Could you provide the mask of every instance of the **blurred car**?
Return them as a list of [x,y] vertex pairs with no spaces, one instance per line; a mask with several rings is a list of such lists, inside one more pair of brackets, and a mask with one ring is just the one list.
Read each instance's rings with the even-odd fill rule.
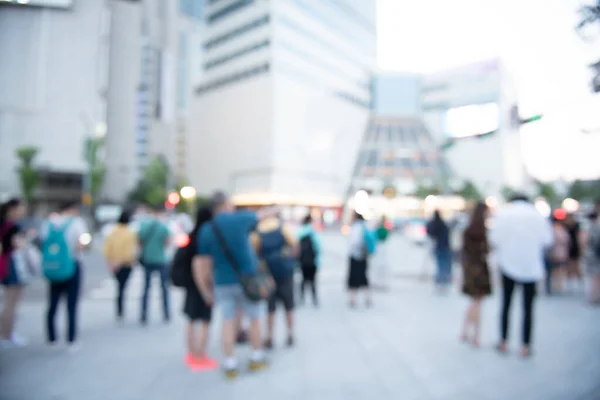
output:
[[423,219],[412,219],[404,225],[404,234],[413,244],[417,245],[422,246],[426,244],[428,240],[427,231],[426,227],[427,221]]

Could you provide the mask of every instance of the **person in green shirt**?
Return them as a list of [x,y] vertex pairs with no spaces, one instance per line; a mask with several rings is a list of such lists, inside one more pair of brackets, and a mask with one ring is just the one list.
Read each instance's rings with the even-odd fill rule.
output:
[[141,322],[144,326],[147,322],[148,295],[152,275],[157,274],[160,276],[164,318],[165,322],[169,322],[170,318],[168,282],[169,278],[167,261],[167,247],[170,243],[171,235],[169,228],[161,219],[162,208],[155,208],[151,210],[149,217],[142,222],[138,234],[138,238],[140,246],[141,252],[140,262],[144,270],[145,279],[141,308]]
[[374,282],[376,283],[377,287],[383,290],[387,290],[388,286],[388,266],[387,241],[390,233],[387,224],[387,220],[385,216],[381,220],[379,225],[376,231],[376,235],[378,242],[376,249],[374,260],[375,277]]

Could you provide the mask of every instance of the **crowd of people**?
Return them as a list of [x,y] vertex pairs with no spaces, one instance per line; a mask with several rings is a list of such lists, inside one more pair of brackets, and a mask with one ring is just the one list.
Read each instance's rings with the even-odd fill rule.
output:
[[[459,252],[462,269],[462,292],[471,299],[464,320],[461,338],[477,348],[480,344],[481,301],[492,293],[493,281],[489,265],[489,253],[493,252],[501,277],[500,339],[497,350],[506,354],[512,300],[515,287],[523,287],[523,317],[521,356],[526,357],[531,356],[531,349],[534,301],[536,296],[538,284],[546,278],[546,291],[548,295],[559,292],[572,291],[585,291],[581,262],[583,258],[589,280],[588,301],[592,304],[600,304],[600,225],[598,221],[600,202],[596,204],[595,210],[587,216],[591,223],[589,231],[585,236],[580,233],[580,226],[573,215],[568,215],[563,221],[553,217],[548,221],[525,196],[519,195],[492,216],[487,215],[491,212],[483,202],[474,207],[468,224],[462,235],[462,247]],[[450,242],[450,227],[442,218],[437,210],[427,226],[427,232],[433,241],[437,270],[435,282],[444,289],[451,283],[450,273],[453,260]]]
[[[164,323],[171,321],[170,285],[185,288],[184,313],[189,321],[186,327],[187,346],[186,363],[192,370],[212,370],[220,365],[228,379],[239,375],[240,365],[235,352],[237,343],[248,341],[251,349],[248,367],[249,371],[260,371],[268,365],[267,351],[281,344],[275,336],[275,315],[278,304],[284,307],[286,326],[285,346],[292,347],[296,344],[294,313],[297,296],[304,304],[306,291],[310,291],[313,305],[319,306],[317,273],[322,263],[322,246],[309,214],[296,233],[280,218],[278,207],[266,207],[256,211],[236,210],[226,193],[216,192],[196,214],[196,223],[189,235],[189,244],[178,249],[171,260],[167,250],[172,240],[169,228],[162,219],[160,208],[148,209],[138,230],[131,228],[132,213],[126,209],[104,241],[104,257],[116,283],[115,316],[120,323],[125,317],[124,300],[134,265],[141,265],[144,273],[144,285],[139,317],[142,327],[149,323],[148,300],[152,275],[159,275]],[[476,347],[480,345],[481,302],[493,292],[493,281],[488,260],[490,253],[494,251],[501,277],[501,308],[498,351],[507,353],[510,312],[514,289],[522,286],[524,306],[521,356],[531,356],[532,329],[537,285],[546,276],[546,290],[550,294],[580,285],[582,274],[579,268],[579,259],[583,254],[591,282],[590,303],[600,303],[600,225],[597,218],[600,206],[588,217],[594,222],[584,239],[574,218],[548,221],[524,196],[517,196],[493,215],[484,203],[477,204],[463,233],[459,260],[462,267],[462,292],[471,299],[465,315],[461,338]],[[62,298],[66,299],[68,322],[66,342],[70,351],[78,349],[77,313],[82,281],[82,255],[90,242],[82,239],[88,232],[76,202],[65,203],[38,231],[24,230],[19,222],[25,215],[24,203],[13,198],[0,209],[0,279],[4,287],[4,305],[0,323],[0,344],[4,347],[22,346],[25,341],[14,333],[16,311],[24,287],[39,269],[49,283],[46,329],[48,344],[60,346],[54,324],[57,308]],[[348,236],[348,266],[347,283],[349,308],[357,308],[360,294],[367,308],[373,305],[369,275],[376,276],[382,289],[387,289],[387,241],[390,231],[384,218],[376,229],[371,229],[361,214],[355,212]],[[450,239],[451,228],[437,210],[426,228],[432,240],[437,270],[434,284],[444,294],[452,281],[452,265],[455,259]],[[213,308],[218,309],[222,322],[220,329],[223,359],[220,364],[207,353]],[[301,283],[296,286],[294,276],[299,269],[302,275]],[[370,274],[370,264],[375,265],[377,274]],[[268,311],[263,322],[263,307]]]

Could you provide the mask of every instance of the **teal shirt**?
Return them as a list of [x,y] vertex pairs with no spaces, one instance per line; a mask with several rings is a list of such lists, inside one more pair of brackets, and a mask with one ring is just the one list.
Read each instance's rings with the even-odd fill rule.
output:
[[142,244],[141,253],[141,258],[145,263],[152,264],[166,264],[168,260],[166,252],[167,242],[170,236],[170,230],[164,223],[154,218],[149,218],[141,223],[140,229],[138,233],[138,238]]
[[311,225],[303,225],[299,228],[298,235],[299,240],[303,240],[301,239],[310,234],[311,240],[312,238],[313,247],[316,253],[316,258],[315,262],[317,269],[321,264],[321,260],[322,256],[320,238],[314,230]]

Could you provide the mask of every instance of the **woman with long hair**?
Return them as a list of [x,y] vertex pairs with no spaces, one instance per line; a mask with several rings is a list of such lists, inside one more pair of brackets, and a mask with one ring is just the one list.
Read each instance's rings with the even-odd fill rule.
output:
[[116,313],[118,322],[123,320],[123,302],[126,286],[137,257],[138,247],[138,241],[136,232],[129,226],[131,217],[129,211],[123,211],[115,227],[105,239],[105,246],[104,253],[110,270],[113,274],[116,280],[118,288],[116,302]]
[[463,341],[470,341],[473,346],[479,347],[481,301],[485,297],[491,295],[491,288],[490,275],[487,261],[487,257],[489,250],[487,235],[487,231],[485,223],[487,211],[487,206],[483,203],[478,203],[473,211],[470,222],[463,234],[462,263],[463,273],[463,279],[462,292],[471,298],[471,302],[467,310],[463,325],[462,338]]
[[304,294],[307,286],[311,289],[313,304],[317,307],[318,301],[316,279],[317,271],[320,265],[320,239],[312,225],[313,221],[309,213],[304,219],[301,227],[298,233],[300,244],[300,249],[299,260],[302,273],[302,280],[300,288],[300,298],[302,303],[304,303]]
[[12,257],[14,251],[25,246],[25,236],[19,222],[25,215],[25,208],[23,202],[19,199],[13,198],[0,206],[0,280],[4,288],[4,305],[0,321],[0,346],[7,347],[21,346],[25,345],[25,341],[17,336],[14,332],[14,327],[16,318],[17,308],[22,296],[23,289],[25,284],[20,280],[14,263]]
[[188,352],[186,358],[186,364],[193,370],[207,370],[217,368],[217,362],[207,356],[206,351],[208,340],[210,324],[212,316],[212,307],[205,302],[203,297],[200,292],[200,285],[199,283],[202,278],[196,273],[195,265],[198,248],[198,235],[203,225],[212,219],[212,211],[207,207],[200,207],[197,213],[195,226],[189,236],[189,243],[186,249],[186,264],[189,263],[190,272],[188,281],[186,287],[186,292],[184,308],[184,314],[188,317],[187,334],[187,346]]

